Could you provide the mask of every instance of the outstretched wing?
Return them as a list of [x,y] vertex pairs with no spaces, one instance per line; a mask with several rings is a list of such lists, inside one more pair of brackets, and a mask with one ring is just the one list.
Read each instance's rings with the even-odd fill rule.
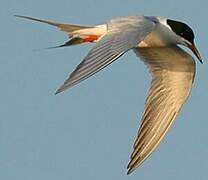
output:
[[121,18],[110,21],[107,25],[108,29],[106,34],[95,46],[88,54],[84,59],[76,68],[62,86],[57,90],[56,94],[61,92],[88,78],[105,67],[110,64],[126,52],[131,49],[135,47],[153,30],[155,26],[155,22],[152,21],[144,17],[140,16],[133,16],[131,17]]
[[195,63],[193,59],[190,55],[180,48],[176,46],[171,47],[135,49],[135,52],[147,65],[152,73],[153,79],[151,83],[151,87],[149,93],[149,95],[146,101],[146,105],[142,120],[134,146],[134,149],[132,154],[130,163],[128,165],[128,174],[135,170],[155,149],[165,135],[172,124],[189,95],[191,90],[194,78],[195,72]]

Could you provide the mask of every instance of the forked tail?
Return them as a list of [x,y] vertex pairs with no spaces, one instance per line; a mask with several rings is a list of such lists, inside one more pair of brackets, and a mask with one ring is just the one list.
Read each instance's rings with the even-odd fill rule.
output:
[[92,26],[84,26],[71,24],[61,23],[56,22],[48,20],[44,20],[36,18],[25,16],[15,15],[16,17],[23,18],[31,20],[49,24],[57,27],[62,31],[66,32],[70,38],[71,39],[64,44],[56,47],[62,47],[67,46],[80,44],[88,42],[96,42],[106,33],[107,29],[105,23],[104,25]]

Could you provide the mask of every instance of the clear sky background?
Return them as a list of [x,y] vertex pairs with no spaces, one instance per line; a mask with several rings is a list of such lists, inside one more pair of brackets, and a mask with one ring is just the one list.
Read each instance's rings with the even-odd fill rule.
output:
[[[0,70],[1,91],[0,98],[0,180],[78,180],[82,179],[91,180],[121,180],[164,179],[173,180],[177,179],[202,180],[207,180],[208,160],[208,77],[208,53],[207,49],[208,37],[207,9],[208,4],[206,0],[191,1],[185,0],[130,0],[107,0],[103,1],[93,0],[61,0],[57,1],[45,0],[1,0],[0,11],[0,47],[1,51]],[[150,76],[145,66],[131,51],[100,73],[66,92],[58,95],[53,95],[56,90],[80,62],[92,46],[92,45],[49,50],[43,48],[61,44],[67,40],[67,35],[50,26],[14,18],[14,14],[26,15],[65,22],[85,24],[99,24],[115,17],[133,15],[155,15],[164,16],[187,22],[194,29],[196,36],[196,42],[204,60],[203,66],[197,62],[197,73],[192,93],[173,127],[154,154],[139,168],[130,175],[126,176],[126,168],[132,149],[143,110],[150,81]]]

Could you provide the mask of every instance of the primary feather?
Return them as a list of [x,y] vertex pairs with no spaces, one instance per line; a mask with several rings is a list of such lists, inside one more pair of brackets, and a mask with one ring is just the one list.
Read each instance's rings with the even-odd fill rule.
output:
[[149,95],[146,101],[146,105],[138,135],[134,145],[134,150],[131,156],[131,160],[128,166],[128,173],[130,173],[134,170],[153,152],[169,129],[189,95],[190,94],[195,73],[195,63],[194,59],[190,55],[180,48],[176,46],[169,47],[139,48],[135,49],[135,53],[146,63],[149,68],[151,72],[153,77],[150,90]]
[[133,16],[115,19],[110,21],[106,24],[95,26],[84,26],[61,23],[24,16],[17,16],[19,17],[41,22],[55,26],[66,32],[71,39],[67,42],[59,47],[83,43],[86,42],[97,42],[84,59],[75,69],[61,87],[57,90],[57,94],[71,87],[88,78],[107,66],[117,59],[132,48],[139,58],[141,58],[148,67],[152,75],[152,80],[150,89],[141,123],[128,166],[128,174],[135,170],[157,147],[173,123],[180,110],[190,94],[195,74],[195,62],[192,56],[176,45],[178,41],[175,40],[175,35],[166,24],[166,19],[153,17],[139,16]]
[[138,18],[137,16],[134,16],[126,18],[121,18],[110,21],[107,25],[107,32],[95,46],[88,54],[72,73],[62,86],[58,89],[56,93],[59,93],[65,90],[86,79],[110,64],[117,59],[126,52],[131,49],[136,47],[155,27],[155,23],[143,17]]

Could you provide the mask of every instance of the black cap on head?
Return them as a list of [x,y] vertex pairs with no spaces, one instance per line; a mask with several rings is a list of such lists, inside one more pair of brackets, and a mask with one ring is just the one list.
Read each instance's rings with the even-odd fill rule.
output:
[[194,33],[193,31],[187,24],[180,22],[168,19],[167,18],[167,23],[176,34],[182,37],[187,40],[191,43],[193,44],[194,40]]

